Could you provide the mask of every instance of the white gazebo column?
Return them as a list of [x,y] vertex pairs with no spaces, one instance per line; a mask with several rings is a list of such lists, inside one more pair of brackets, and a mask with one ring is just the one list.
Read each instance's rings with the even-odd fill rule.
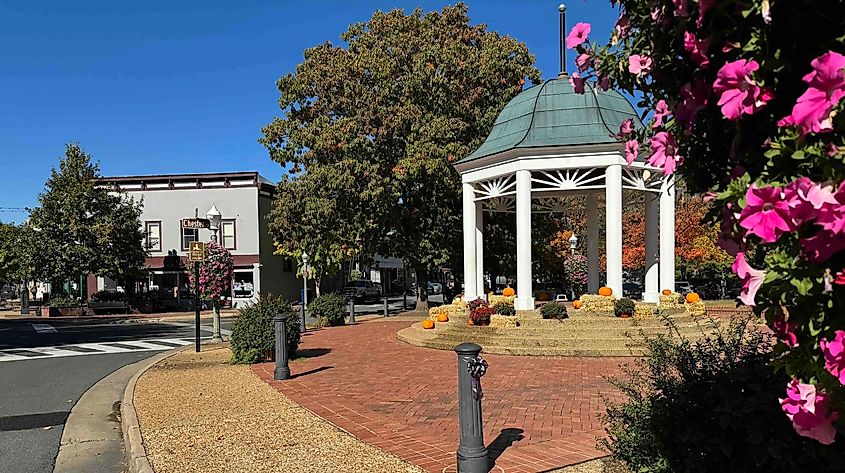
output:
[[606,197],[605,201],[606,209],[606,234],[607,286],[611,288],[615,297],[622,297],[622,168],[621,164],[609,165],[606,170],[605,187]]
[[588,273],[588,292],[594,295],[598,291],[600,284],[599,255],[599,238],[598,195],[592,192],[586,195],[586,209],[587,225],[586,246]]
[[658,252],[658,247],[659,197],[652,193],[646,193],[645,204],[645,285],[643,299],[646,302],[658,303],[660,290],[659,283]]
[[477,286],[476,241],[476,211],[475,194],[473,185],[469,183],[463,183],[462,188],[463,212],[464,282],[464,300],[468,302],[478,298]]
[[515,304],[515,310],[534,310],[534,303],[532,281],[532,270],[531,207],[531,172],[527,170],[517,170],[516,175],[516,234],[517,256],[517,284]]
[[664,179],[659,200],[659,282],[661,290],[664,289],[675,290],[675,193],[674,180],[673,176],[669,176]]
[[477,295],[486,300],[484,275],[483,252],[483,201],[477,201],[475,208],[476,213],[475,224],[475,232],[476,240],[475,244],[476,252],[476,271]]

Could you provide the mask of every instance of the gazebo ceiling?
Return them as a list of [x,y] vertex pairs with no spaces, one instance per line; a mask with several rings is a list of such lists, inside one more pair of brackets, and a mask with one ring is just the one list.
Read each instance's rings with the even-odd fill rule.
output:
[[634,108],[627,99],[615,90],[602,91],[586,83],[584,95],[576,93],[567,78],[563,76],[525,90],[512,99],[499,114],[490,133],[482,145],[471,154],[454,164],[463,164],[482,158],[515,149],[598,144],[614,144],[619,142],[612,135],[618,132],[619,127],[623,120],[632,118],[636,126],[643,126]]

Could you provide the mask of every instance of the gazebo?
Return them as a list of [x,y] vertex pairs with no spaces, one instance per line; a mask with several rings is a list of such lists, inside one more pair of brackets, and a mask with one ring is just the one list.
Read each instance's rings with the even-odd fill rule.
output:
[[674,290],[675,210],[674,182],[671,176],[664,176],[661,170],[647,165],[642,157],[628,165],[625,159],[623,145],[614,136],[623,120],[632,118],[637,126],[642,126],[636,111],[626,98],[614,90],[603,91],[587,84],[583,95],[574,91],[564,71],[558,77],[523,91],[510,101],[498,116],[488,137],[476,151],[454,164],[462,179],[464,271],[464,300],[484,298],[483,255],[484,240],[483,225],[484,212],[516,213],[517,275],[515,309],[534,310],[531,233],[532,212],[561,212],[566,210],[565,196],[585,195],[587,208],[586,252],[589,278],[588,290],[594,294],[600,286],[598,198],[603,192],[605,201],[606,284],[617,295],[622,295],[622,231],[623,189],[645,192],[645,283],[643,299],[647,302],[657,302],[660,289]]

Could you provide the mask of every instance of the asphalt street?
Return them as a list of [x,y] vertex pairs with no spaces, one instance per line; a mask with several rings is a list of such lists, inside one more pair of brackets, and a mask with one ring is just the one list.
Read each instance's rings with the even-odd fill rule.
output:
[[[125,352],[115,353],[86,352],[78,356],[57,356],[45,359],[25,359],[0,362],[0,473],[48,473],[52,471],[66,418],[79,397],[99,380],[123,366],[153,355],[158,352],[151,349],[134,351],[128,348],[133,341],[191,338],[194,329],[159,323],[128,323],[124,321],[106,323],[102,320],[79,319],[75,320],[0,320],[0,350],[31,349],[43,350],[48,347],[114,342]],[[33,323],[38,325],[42,331],[35,330]],[[202,337],[210,336],[210,332],[203,332]],[[55,331],[47,329],[43,325],[51,326]]]

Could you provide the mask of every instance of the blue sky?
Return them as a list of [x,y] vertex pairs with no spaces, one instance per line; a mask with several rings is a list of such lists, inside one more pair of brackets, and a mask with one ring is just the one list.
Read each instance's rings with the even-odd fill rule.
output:
[[[262,126],[279,114],[275,80],[302,61],[302,50],[328,40],[338,45],[340,35],[350,23],[367,20],[373,11],[400,8],[408,11],[418,6],[426,11],[439,9],[447,3],[426,1],[338,1],[198,0],[127,2],[80,0],[74,2],[9,0],[0,4],[0,190],[0,221],[23,221],[27,214],[3,209],[34,206],[45,181],[63,153],[65,143],[76,141],[100,162],[102,175],[113,175],[256,170],[275,182],[283,172],[257,141]],[[468,1],[471,20],[523,41],[537,57],[537,64],[546,79],[558,72],[558,1]],[[573,0],[567,3],[568,27],[579,21],[591,21],[595,38],[606,39],[617,15],[606,0]]]

